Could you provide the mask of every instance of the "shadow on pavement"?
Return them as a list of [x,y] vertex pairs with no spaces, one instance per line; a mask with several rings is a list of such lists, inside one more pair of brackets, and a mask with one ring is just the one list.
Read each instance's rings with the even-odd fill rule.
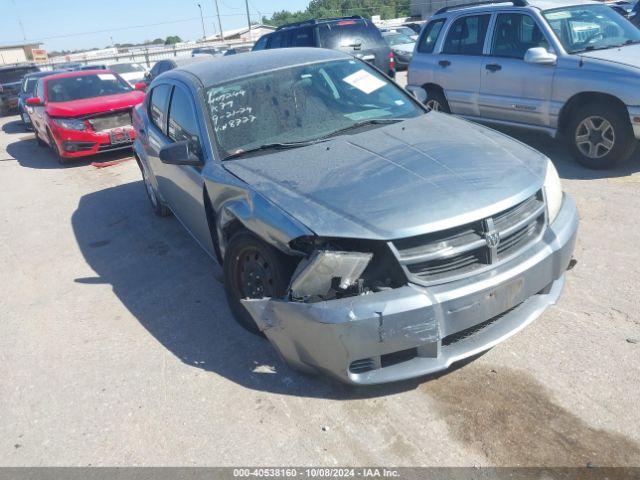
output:
[[24,124],[19,120],[11,121],[2,125],[2,131],[7,134],[17,134],[30,132],[24,126]]
[[609,170],[592,170],[580,165],[577,161],[573,159],[563,141],[554,139],[542,133],[506,127],[500,127],[498,130],[538,150],[550,158],[554,163],[560,176],[564,179],[589,180],[603,178],[625,177],[640,172],[640,149],[625,163]]
[[106,153],[88,157],[68,160],[64,165],[60,165],[57,161],[52,151],[46,146],[39,146],[34,135],[11,143],[6,148],[7,154],[12,157],[22,166],[26,168],[41,169],[56,169],[82,167],[87,166],[94,162],[111,162],[126,159],[132,156],[132,151],[126,150]]
[[71,222],[83,257],[98,276],[74,279],[88,288],[98,284],[109,284],[121,302],[156,339],[184,363],[222,376],[247,388],[290,395],[339,399],[368,398],[414,389],[426,379],[368,388],[353,388],[323,377],[305,376],[289,368],[266,339],[250,334],[235,323],[228,308],[222,282],[222,269],[203,252],[173,217],[161,218],[154,216],[148,203],[142,182],[133,182],[82,196]]

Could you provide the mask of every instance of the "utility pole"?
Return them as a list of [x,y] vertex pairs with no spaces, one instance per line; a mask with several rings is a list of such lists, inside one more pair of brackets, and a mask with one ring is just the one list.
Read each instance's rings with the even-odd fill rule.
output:
[[203,36],[203,40],[207,39],[206,38],[206,34],[204,20],[203,14],[202,7],[200,3],[198,3],[197,6],[199,7],[200,11],[201,20],[202,26]]
[[220,15],[219,11],[218,2],[217,0],[214,0],[215,5],[217,14],[219,27],[220,33],[220,38],[221,42],[224,41],[224,35],[222,27]]
[[251,22],[249,10],[248,0],[245,0],[246,12],[247,15],[248,29],[249,40],[252,41]]

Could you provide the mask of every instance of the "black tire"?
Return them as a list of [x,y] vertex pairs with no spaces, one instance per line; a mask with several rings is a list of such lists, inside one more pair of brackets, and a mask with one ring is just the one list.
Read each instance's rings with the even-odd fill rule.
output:
[[41,139],[37,131],[35,131],[35,136],[38,146],[42,147],[46,147],[48,146],[46,142]]
[[55,157],[57,161],[60,165],[64,165],[65,164],[65,160],[64,159],[60,154],[58,147],[50,131],[47,132],[48,135],[49,145],[54,154]]
[[171,212],[167,206],[161,201],[153,184],[148,176],[146,169],[142,163],[143,162],[138,161],[138,165],[141,171],[143,182],[144,187],[145,185],[145,190],[153,211],[157,216],[161,217],[165,217],[169,216]]
[[442,91],[436,88],[427,88],[427,100],[425,101],[425,105],[429,110],[438,111],[444,113],[451,113],[449,105],[445,96]]
[[637,144],[628,115],[615,105],[608,105],[601,103],[594,103],[585,105],[577,109],[570,119],[566,133],[568,145],[572,155],[579,163],[588,168],[595,169],[609,169],[629,159],[636,149]]
[[223,265],[225,290],[228,302],[232,313],[237,322],[243,327],[254,334],[260,334],[260,330],[246,309],[241,303],[242,299],[249,298],[280,297],[286,294],[293,268],[284,254],[259,239],[249,232],[243,231],[237,233],[231,238],[226,249]]

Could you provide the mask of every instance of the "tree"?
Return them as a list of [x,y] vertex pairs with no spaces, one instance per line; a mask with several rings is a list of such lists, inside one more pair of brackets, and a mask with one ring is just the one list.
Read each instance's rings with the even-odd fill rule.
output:
[[167,45],[174,45],[182,42],[182,40],[179,36],[175,35],[173,36],[168,36],[165,41],[164,44]]
[[409,0],[311,0],[306,10],[303,11],[291,12],[284,10],[274,13],[271,18],[263,18],[263,23],[269,25],[278,26],[289,23],[315,18],[323,18],[341,16],[359,15],[365,18],[371,18],[372,15],[379,15],[384,19],[410,16],[410,7]]
[[160,38],[156,38],[151,42],[149,43],[156,45],[160,44],[164,44],[165,42],[166,41]]

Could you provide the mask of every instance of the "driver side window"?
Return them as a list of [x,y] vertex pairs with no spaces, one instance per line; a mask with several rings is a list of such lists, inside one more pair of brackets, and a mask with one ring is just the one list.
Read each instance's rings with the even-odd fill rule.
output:
[[535,21],[528,15],[514,13],[498,14],[495,26],[491,51],[492,56],[523,59],[527,50],[531,48],[541,47],[549,50],[549,43]]

